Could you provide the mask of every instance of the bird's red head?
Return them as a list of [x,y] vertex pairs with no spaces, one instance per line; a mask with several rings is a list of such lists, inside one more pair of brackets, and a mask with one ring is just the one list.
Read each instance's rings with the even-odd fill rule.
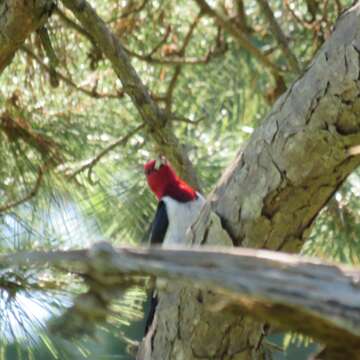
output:
[[169,196],[181,202],[185,202],[193,200],[197,197],[195,190],[190,187],[186,182],[177,176],[175,172],[165,158],[162,157],[156,160],[151,160],[144,165],[144,169],[148,184],[150,188],[159,200],[165,196]]

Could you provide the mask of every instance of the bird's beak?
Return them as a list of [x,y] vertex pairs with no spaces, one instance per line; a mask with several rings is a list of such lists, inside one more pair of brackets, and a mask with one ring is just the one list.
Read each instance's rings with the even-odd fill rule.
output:
[[158,156],[160,157],[157,157],[155,161],[154,168],[155,170],[159,170],[161,166],[165,164],[166,163],[166,159],[162,156]]

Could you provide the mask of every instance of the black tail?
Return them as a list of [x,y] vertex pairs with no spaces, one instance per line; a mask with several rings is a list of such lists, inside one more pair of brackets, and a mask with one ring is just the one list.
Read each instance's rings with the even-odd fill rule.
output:
[[144,335],[146,336],[153,322],[157,305],[158,305],[158,296],[157,296],[155,291],[154,290],[151,294],[149,309],[146,321],[145,330]]

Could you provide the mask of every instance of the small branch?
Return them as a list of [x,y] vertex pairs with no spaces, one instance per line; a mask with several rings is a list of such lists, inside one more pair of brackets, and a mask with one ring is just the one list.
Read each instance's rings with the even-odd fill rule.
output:
[[165,33],[161,40],[158,43],[149,53],[146,57],[151,58],[166,42],[168,38],[171,33],[171,27],[169,26],[167,26]]
[[165,96],[165,108],[167,113],[170,113],[172,108],[172,106],[173,92],[174,92],[177,81],[179,78],[181,73],[182,67],[183,66],[179,65],[175,67],[174,72],[168,86]]
[[[177,65],[174,71],[174,73],[169,83],[165,96],[166,100],[165,102],[166,108],[166,110],[169,114],[171,111],[172,101],[173,95],[177,81],[179,78],[182,70],[182,66],[181,65]],[[189,29],[186,35],[185,36],[182,47],[179,49],[178,54],[179,55],[183,57],[190,42],[194,31],[198,24],[202,16],[202,12],[200,11],[198,15],[196,16]]]
[[269,5],[267,0],[257,0],[258,3],[269,23],[270,28],[284,54],[284,55],[288,62],[292,71],[297,74],[299,74],[301,70],[297,60],[295,56],[289,48],[287,39],[281,28],[276,20],[272,10]]
[[124,13],[121,14],[120,18],[125,18],[129,16],[139,12],[143,10],[147,4],[149,0],[143,0],[141,4],[139,6],[124,12]]
[[43,179],[44,171],[45,170],[41,167],[38,168],[38,173],[37,178],[33,187],[28,194],[17,200],[13,201],[10,202],[3,205],[0,205],[0,213],[2,213],[18,206],[32,199],[37,194]]
[[209,6],[206,0],[195,0],[201,10],[206,14],[213,18],[218,24],[220,26],[229,33],[231,34],[241,47],[242,47],[258,60],[262,64],[267,68],[273,73],[278,74],[282,74],[283,70],[273,63],[255,46],[251,42],[245,34],[231,22],[231,20],[225,18],[215,10]]
[[289,0],[284,0],[284,3],[285,7],[289,12],[294,19],[302,26],[307,29],[312,30],[314,27],[314,22],[309,22],[300,18],[291,7],[289,3]]
[[173,114],[172,119],[173,121],[182,122],[192,125],[196,125],[200,123],[201,122],[206,119],[206,116],[201,116],[199,119],[195,120],[191,120],[185,117],[174,115]]
[[205,56],[200,58],[191,57],[185,58],[187,57],[181,57],[161,58],[149,56],[149,54],[143,55],[135,52],[126,48],[125,47],[125,51],[131,56],[137,58],[146,62],[150,64],[165,65],[169,65],[169,66],[173,65],[177,66],[178,65],[199,65],[208,64],[212,60],[216,58],[225,53],[226,47],[221,48],[223,49],[218,49],[210,50]]
[[194,20],[190,26],[188,31],[186,35],[185,36],[183,44],[180,50],[179,49],[179,54],[182,55],[185,53],[186,49],[189,44],[194,32],[194,31],[199,23],[200,20],[203,15],[203,13],[201,10],[197,16],[196,16]]
[[114,141],[109,145],[101,151],[94,157],[89,160],[86,161],[85,164],[75,171],[69,176],[69,179],[73,179],[75,176],[84,171],[88,168],[89,174],[89,178],[91,178],[91,172],[94,166],[105,156],[111,151],[115,148],[119,146],[123,146],[127,144],[127,143],[130,139],[132,137],[142,129],[143,129],[145,125],[146,124],[142,123],[126,135],[123,137]]
[[133,15],[143,10],[147,4],[149,0],[143,0],[143,1],[139,6],[129,10],[125,11],[118,16],[115,17],[107,21],[108,24],[112,23],[120,19],[123,19],[130,16],[131,15]]

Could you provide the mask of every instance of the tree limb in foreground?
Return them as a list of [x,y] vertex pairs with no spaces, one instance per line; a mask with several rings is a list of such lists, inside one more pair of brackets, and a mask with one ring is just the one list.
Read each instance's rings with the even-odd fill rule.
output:
[[185,249],[180,248],[167,250],[158,248],[138,249],[125,247],[114,249],[109,243],[101,242],[86,250],[20,253],[12,255],[4,255],[0,257],[0,268],[9,268],[18,266],[35,267],[51,265],[73,270],[100,285],[99,289],[115,289],[119,286],[137,284],[139,275],[150,275],[175,280],[199,288],[210,288],[221,295],[218,302],[212,305],[211,311],[230,311],[235,314],[245,312],[254,317],[271,322],[283,328],[302,332],[317,339],[332,349],[341,350],[343,355],[354,356],[360,349],[360,269],[340,266],[298,256],[261,250],[219,248]]

